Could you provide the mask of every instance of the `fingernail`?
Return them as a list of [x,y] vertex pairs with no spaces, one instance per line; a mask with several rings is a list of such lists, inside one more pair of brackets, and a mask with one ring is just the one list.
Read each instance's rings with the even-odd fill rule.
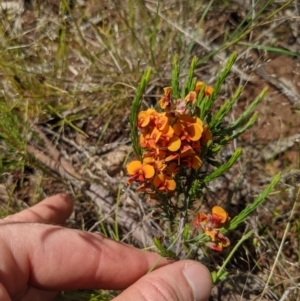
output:
[[208,300],[208,296],[207,291],[208,293],[211,288],[211,282],[207,280],[207,271],[205,270],[204,269],[202,265],[197,263],[192,263],[194,264],[189,264],[183,269],[183,273],[193,292],[194,296],[194,301],[203,301]]

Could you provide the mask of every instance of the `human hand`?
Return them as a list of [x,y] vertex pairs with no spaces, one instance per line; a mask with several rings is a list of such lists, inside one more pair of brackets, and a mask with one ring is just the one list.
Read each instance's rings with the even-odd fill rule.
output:
[[157,269],[148,274],[147,273],[160,257],[156,253],[145,252],[127,245],[105,238],[100,235],[46,224],[62,224],[72,212],[73,203],[71,197],[65,194],[59,194],[48,198],[33,207],[3,219],[0,224],[0,301],[41,301],[52,300],[59,290],[90,289],[126,289],[114,301],[128,301],[132,300],[153,301],[159,300],[178,301],[203,301],[208,299],[211,288],[211,279],[208,271],[202,264],[188,260],[171,263],[164,259],[160,263]]

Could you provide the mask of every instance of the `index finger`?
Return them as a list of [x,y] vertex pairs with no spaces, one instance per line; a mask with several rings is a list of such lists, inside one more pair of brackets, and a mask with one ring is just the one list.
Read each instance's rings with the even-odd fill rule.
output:
[[[150,268],[158,262],[160,258],[158,254],[146,252],[140,250],[106,238],[100,235],[48,225],[37,224],[33,225],[27,224],[20,224],[12,223],[4,231],[10,239],[6,239],[6,243],[13,251],[15,260],[18,266],[24,269],[24,262],[29,265],[28,285],[45,290],[68,290],[84,288],[124,289],[148,272]],[[18,232],[16,227],[22,225],[22,237]],[[14,290],[15,286],[8,287],[9,283],[5,283],[10,292]],[[167,260],[162,260],[159,265],[167,264]],[[16,275],[15,271],[12,276]]]
[[25,222],[52,223],[55,224],[63,224],[72,212],[73,208],[73,201],[70,195],[63,193],[61,193],[47,198],[35,205],[18,213],[9,216],[3,219],[4,221]]

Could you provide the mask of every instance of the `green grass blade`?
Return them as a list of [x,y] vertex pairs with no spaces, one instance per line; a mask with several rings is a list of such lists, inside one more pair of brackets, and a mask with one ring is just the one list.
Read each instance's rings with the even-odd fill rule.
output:
[[[261,1],[259,0],[254,4],[254,6],[253,7],[245,17],[242,22],[238,25],[236,29],[229,39],[228,41],[231,41],[235,39],[239,38],[240,35],[244,35],[242,34],[249,29],[253,24],[263,13],[273,1],[274,0],[268,0],[261,8],[256,14],[255,12],[255,17],[249,21],[248,21],[252,16],[253,11]],[[248,24],[244,26],[244,27],[242,26],[246,23]],[[243,28],[242,30],[240,29]]]
[[252,44],[252,43],[243,42],[239,42],[238,45],[240,45],[248,47],[255,49],[261,50],[265,51],[282,55],[292,56],[293,57],[298,56],[299,58],[300,54],[299,52],[294,52],[287,50],[281,48],[268,46]]

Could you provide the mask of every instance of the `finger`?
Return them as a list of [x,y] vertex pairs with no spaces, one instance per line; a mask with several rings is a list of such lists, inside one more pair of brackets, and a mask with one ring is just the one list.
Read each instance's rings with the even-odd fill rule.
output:
[[161,300],[184,301],[207,301],[211,292],[212,284],[210,273],[208,271],[202,264],[195,262],[186,260],[184,261],[176,262],[161,268],[143,277],[112,301],[133,301],[137,300],[144,301],[157,301]]
[[47,198],[39,203],[30,208],[16,214],[7,217],[3,220],[13,221],[46,223],[60,224],[64,223],[67,218],[69,217],[72,212],[73,208],[73,201],[71,197],[67,194],[61,193]]
[[15,295],[14,300],[27,301],[49,301],[53,300],[58,293],[58,292],[45,291],[37,289],[30,287],[29,286],[25,292],[22,292],[21,296],[16,296]]
[[0,300],[5,301],[11,301],[11,300],[10,296],[9,296],[7,291],[5,287],[4,287],[2,283],[0,283]]
[[[19,275],[17,286],[13,278],[4,281],[5,286],[11,295],[18,291],[25,283],[38,289],[55,291],[85,288],[124,289],[136,281],[148,272],[151,267],[167,264],[168,260],[163,260],[157,264],[160,258],[157,254],[143,251],[105,238],[100,235],[50,225],[38,224],[32,224],[2,223],[1,228],[2,245],[6,246],[5,250],[10,249],[11,255],[0,254],[0,259],[4,256],[5,262],[3,273],[14,271],[12,277]],[[13,258],[12,264],[7,258]],[[24,277],[23,284],[20,277]]]

